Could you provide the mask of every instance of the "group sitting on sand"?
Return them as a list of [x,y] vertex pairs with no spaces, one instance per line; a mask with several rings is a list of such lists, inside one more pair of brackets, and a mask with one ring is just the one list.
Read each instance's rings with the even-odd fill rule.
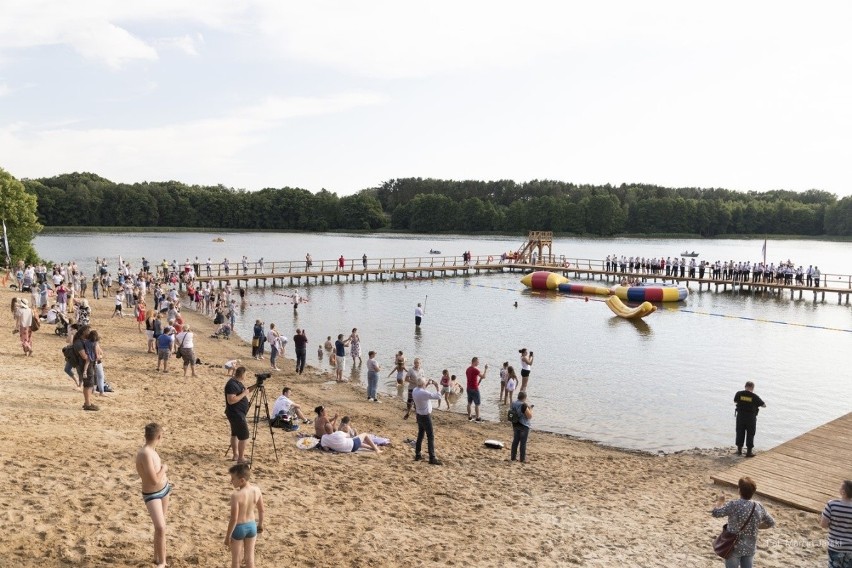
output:
[[377,453],[382,452],[373,440],[370,434],[357,432],[348,416],[343,416],[338,426],[338,417],[337,413],[329,420],[325,406],[319,406],[314,409],[317,417],[314,423],[316,436],[320,441],[319,445],[322,449],[344,453],[356,452],[364,446]]

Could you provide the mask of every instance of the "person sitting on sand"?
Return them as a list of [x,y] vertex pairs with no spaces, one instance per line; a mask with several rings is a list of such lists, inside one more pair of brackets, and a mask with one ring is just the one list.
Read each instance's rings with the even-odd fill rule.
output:
[[161,460],[156,450],[162,438],[162,428],[156,423],[150,423],[145,426],[145,444],[138,451],[136,455],[136,469],[142,481],[142,497],[154,526],[154,560],[158,568],[164,568],[166,564],[166,519],[169,501],[169,497],[172,487],[167,478],[168,467]]
[[314,409],[317,416],[314,424],[315,426],[315,435],[318,439],[327,434],[330,434],[336,430],[338,416],[337,412],[330,421],[327,416],[327,411],[324,406],[319,406]]
[[233,376],[236,369],[238,367],[242,364],[240,359],[233,359],[225,362],[223,366],[226,376],[231,377]]
[[287,386],[283,386],[282,393],[276,400],[273,406],[272,414],[273,418],[278,418],[282,415],[289,416],[294,416],[301,420],[303,424],[310,424],[312,421],[306,418],[302,412],[301,407],[289,398],[291,394],[291,388]]
[[349,416],[344,416],[341,420],[337,430],[345,432],[350,437],[354,437],[358,435],[357,431],[354,427]]
[[[249,483],[250,475],[250,467],[246,464],[235,464],[229,468],[231,483],[235,490],[232,494],[230,500],[230,518],[224,542],[230,549],[232,559],[231,568],[239,568],[243,559],[247,568],[254,568],[254,553],[257,534],[263,532],[264,505],[261,491],[256,485]],[[254,519],[257,512],[257,520]]]
[[335,432],[323,435],[321,438],[320,444],[323,449],[343,453],[349,453],[358,451],[364,444],[373,451],[377,453],[381,453],[381,451],[371,438],[369,434],[359,434],[352,437],[346,432],[339,430]]

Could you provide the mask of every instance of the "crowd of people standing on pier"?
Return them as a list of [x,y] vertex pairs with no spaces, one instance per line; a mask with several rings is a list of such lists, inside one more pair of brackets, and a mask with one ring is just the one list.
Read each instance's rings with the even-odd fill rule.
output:
[[767,264],[760,261],[708,261],[673,257],[659,258],[631,257],[615,255],[608,255],[604,262],[605,271],[611,273],[621,273],[644,274],[677,278],[707,279],[737,282],[749,282],[817,287],[821,286],[822,273],[818,266],[811,265],[805,269],[802,265],[797,266],[790,260]]

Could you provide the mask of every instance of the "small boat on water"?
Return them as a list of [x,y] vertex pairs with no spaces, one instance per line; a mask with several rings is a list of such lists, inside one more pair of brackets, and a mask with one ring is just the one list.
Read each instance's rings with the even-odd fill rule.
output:
[[217,237],[212,240],[213,242],[220,243],[225,242],[225,239],[220,237]]
[[441,254],[441,252],[440,250],[436,250],[430,249],[429,254]]
[[685,251],[680,254],[680,256],[685,257],[696,257],[700,254],[694,251],[691,252]]

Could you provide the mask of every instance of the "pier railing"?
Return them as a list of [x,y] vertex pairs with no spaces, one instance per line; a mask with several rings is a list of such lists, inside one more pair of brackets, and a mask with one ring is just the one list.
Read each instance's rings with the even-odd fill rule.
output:
[[[247,261],[244,265],[241,261],[229,262],[227,272],[224,262],[211,263],[209,273],[206,261],[197,263],[199,277],[208,276],[238,278],[252,278],[275,274],[276,275],[311,272],[328,273],[338,271],[348,272],[411,269],[412,271],[421,269],[455,267],[460,268],[504,265],[513,267],[517,263],[510,257],[503,258],[501,254],[492,255],[473,255],[466,263],[461,255],[447,255],[431,254],[417,257],[391,257],[367,258],[366,265],[361,257],[345,259],[341,269],[338,259],[325,259],[313,260],[309,268],[306,260],[281,260],[260,262],[256,261]],[[621,274],[621,270],[606,270],[606,261],[599,259],[568,257],[564,255],[548,255],[530,264],[520,264],[531,269],[575,270],[583,272],[597,272],[608,275]],[[852,275],[821,273],[819,280],[819,287],[828,288],[844,288],[852,290]],[[731,281],[733,278],[713,278],[710,272],[711,268],[707,266],[704,279],[710,281]],[[653,274],[651,270],[635,268],[624,271],[630,274]],[[663,271],[655,276],[665,276]],[[162,264],[155,267],[161,270]]]
[[[310,272],[359,271],[375,271],[410,268],[414,270],[435,267],[469,267],[500,264],[500,255],[473,255],[469,261],[465,262],[462,256],[434,255],[414,257],[393,257],[367,258],[366,264],[362,257],[345,259],[341,268],[339,259],[324,259],[312,260],[309,267],[306,260],[294,260],[254,262],[229,262],[227,268],[223,262],[211,263],[209,273],[206,262],[199,262],[197,274],[201,276],[209,276],[241,278],[250,278],[267,274],[284,274]],[[161,264],[158,268],[163,269]]]

